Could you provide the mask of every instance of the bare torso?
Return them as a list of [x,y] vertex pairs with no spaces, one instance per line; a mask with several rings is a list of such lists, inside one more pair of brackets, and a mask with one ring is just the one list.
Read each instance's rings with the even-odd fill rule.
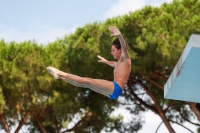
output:
[[117,64],[113,72],[114,74],[114,81],[118,83],[121,88],[122,88],[123,90],[125,85],[131,70],[131,61],[129,57],[128,59],[121,60],[123,59],[118,60]]

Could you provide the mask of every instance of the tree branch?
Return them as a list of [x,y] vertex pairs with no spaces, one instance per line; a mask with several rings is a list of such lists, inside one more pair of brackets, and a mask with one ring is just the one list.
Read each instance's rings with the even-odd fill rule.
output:
[[131,88],[133,87],[131,87],[132,85],[132,81],[129,81],[129,85],[128,83],[130,93],[143,105],[147,108],[151,110],[157,114],[158,114],[158,111],[153,107],[147,104],[135,94]]
[[42,124],[39,119],[39,115],[38,114],[34,115],[34,116],[42,132],[43,133],[48,133]]
[[169,107],[175,103],[175,100],[172,100],[164,111],[165,114],[168,110],[169,108]]
[[132,80],[139,84],[147,93],[151,98],[154,102],[158,110],[160,110],[162,113],[162,110],[159,103],[155,97],[154,96],[144,84],[140,81],[136,79],[132,78]]
[[75,126],[70,129],[68,129],[62,132],[62,133],[74,131],[77,127],[78,126],[83,122],[87,120],[86,119],[91,117],[92,116],[92,112],[90,111],[88,111],[83,118],[79,121],[78,122]]
[[165,79],[169,78],[167,77],[162,74],[158,72],[154,72],[154,76],[155,75],[160,78]]
[[196,107],[194,102],[189,102],[189,104],[194,113],[200,122],[200,113]]
[[9,127],[3,114],[1,114],[0,117],[1,120],[7,133],[10,133]]
[[26,113],[24,117],[20,122],[16,130],[15,129],[15,133],[18,133],[21,128],[26,121],[29,115],[30,115],[30,111],[26,112]]
[[175,121],[171,120],[169,120],[173,123],[175,123],[181,126],[186,129],[192,133],[194,133],[194,132],[190,130],[190,129],[179,123]]
[[175,133],[175,132],[171,125],[170,124],[170,123],[167,119],[159,103],[152,93],[150,91],[141,81],[134,78],[131,78],[132,80],[138,84],[144,89],[154,102],[155,105],[158,113],[161,118],[166,126],[168,128],[169,132],[174,133]]
[[163,122],[164,121],[162,121],[157,128],[155,132],[156,133],[157,133],[158,130]]
[[199,126],[200,126],[200,124],[199,124],[192,122],[184,117],[184,115],[180,112],[179,112],[181,117],[186,121],[194,125]]
[[164,91],[164,87],[160,85],[154,81],[147,77],[144,78],[149,81],[155,85],[163,91]]

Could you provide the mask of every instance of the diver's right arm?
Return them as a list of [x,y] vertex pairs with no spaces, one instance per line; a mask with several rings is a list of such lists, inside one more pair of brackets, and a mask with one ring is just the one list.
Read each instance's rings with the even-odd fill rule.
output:
[[98,62],[104,63],[109,65],[113,67],[114,67],[118,64],[117,63],[116,61],[109,61],[102,57],[98,55],[97,57],[100,59]]

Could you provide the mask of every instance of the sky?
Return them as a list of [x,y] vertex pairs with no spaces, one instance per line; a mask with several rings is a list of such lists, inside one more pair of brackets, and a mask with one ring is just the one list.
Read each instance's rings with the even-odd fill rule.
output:
[[[30,40],[34,40],[39,43],[46,43],[54,41],[58,38],[62,38],[65,34],[73,33],[77,27],[83,26],[87,23],[92,23],[97,21],[104,22],[107,18],[111,18],[116,16],[125,14],[140,9],[146,5],[159,6],[165,2],[169,3],[173,0],[72,0],[61,0],[57,1],[53,0],[34,0],[30,1],[26,0],[18,0],[14,1],[8,0],[0,0],[0,39],[3,39],[7,42],[11,41],[20,42]],[[142,129],[138,133],[154,133],[162,120],[156,115],[155,115],[150,111],[144,114],[144,120],[146,121]],[[120,113],[124,114],[125,122],[130,117],[128,113],[122,108],[117,109],[113,115],[119,114]],[[179,126],[172,124],[176,132],[189,133],[188,131]],[[157,132],[158,133],[168,133],[168,131],[163,123]],[[190,125],[186,122],[186,126],[187,126],[194,131],[196,131],[196,127]],[[117,133],[116,131],[112,133]]]
[[109,18],[127,13],[130,11],[134,11],[146,5],[158,6],[165,1],[169,2],[172,0],[100,0],[89,0],[85,1],[81,0],[72,0],[74,1],[66,0],[61,0],[57,1],[53,0],[34,0],[30,1],[24,0],[10,1],[0,0],[0,39],[4,39],[6,41],[17,41],[34,40],[40,43],[45,43],[52,42],[58,38],[62,38],[66,34],[73,32],[77,27],[83,26],[87,23],[91,23],[97,21],[103,22],[107,18]]

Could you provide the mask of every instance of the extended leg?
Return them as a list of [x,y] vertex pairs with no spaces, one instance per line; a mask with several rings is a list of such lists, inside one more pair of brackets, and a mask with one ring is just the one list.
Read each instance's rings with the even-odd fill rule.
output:
[[64,80],[71,84],[73,84],[75,86],[80,87],[89,88],[94,91],[109,97],[109,94],[112,94],[114,89],[113,82],[108,81],[106,80],[98,79],[94,79],[81,77],[71,74],[66,73],[52,67],[47,67],[47,70],[57,79],[59,78]]

